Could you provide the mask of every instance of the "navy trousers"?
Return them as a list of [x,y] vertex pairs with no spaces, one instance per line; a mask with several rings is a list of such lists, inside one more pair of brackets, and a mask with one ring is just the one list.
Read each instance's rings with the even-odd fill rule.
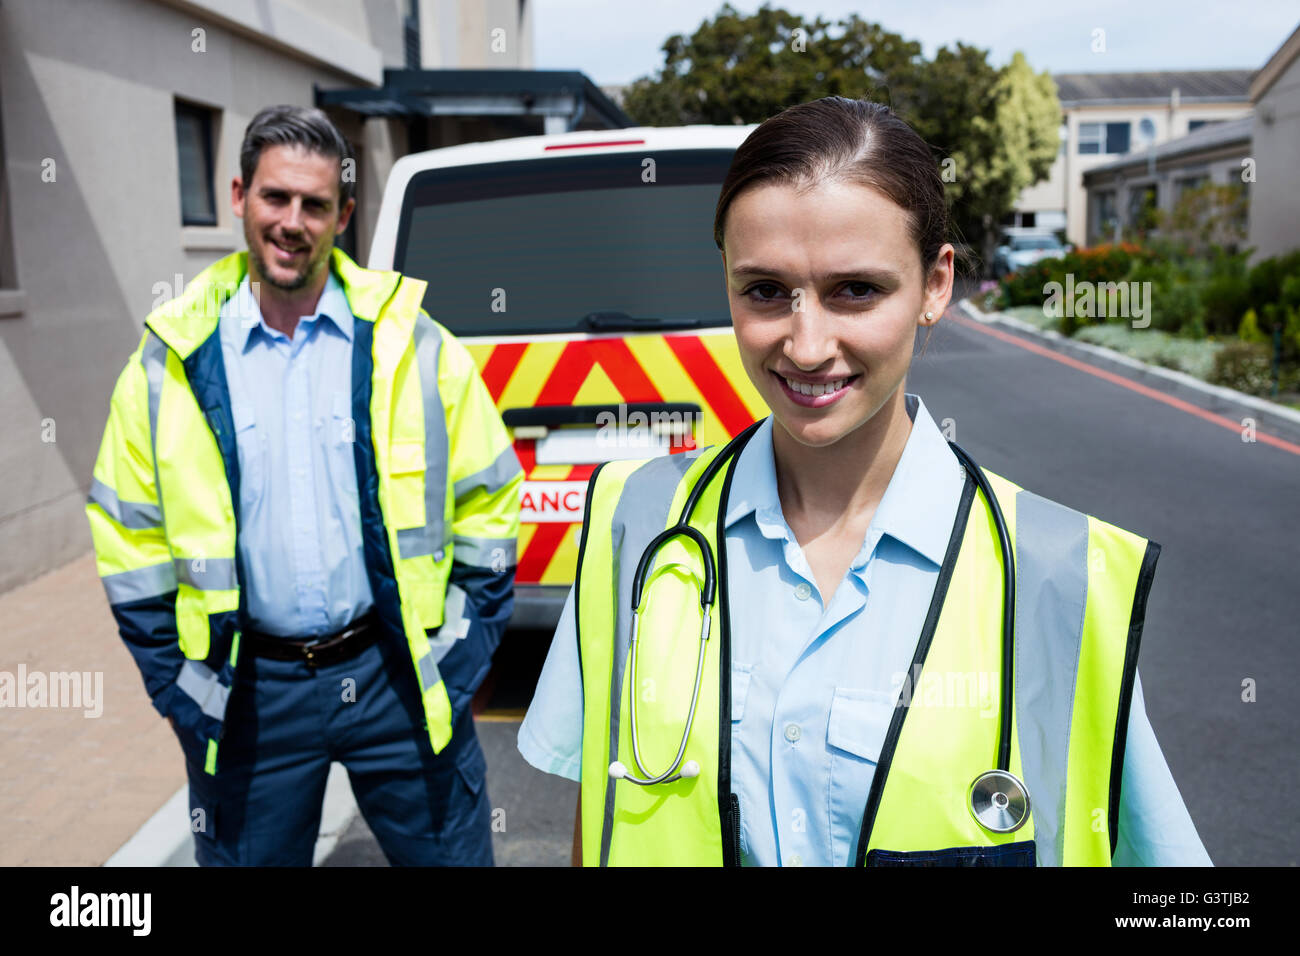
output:
[[391,865],[492,865],[491,812],[485,781],[486,764],[467,704],[456,716],[451,744],[436,756],[428,740],[416,678],[404,644],[385,638],[353,659],[314,670],[299,662],[280,662],[241,653],[237,679],[229,701],[216,775],[205,774],[200,744],[181,736],[190,784],[191,823],[198,865],[267,865],[310,866],[318,834],[327,775],[333,760],[346,766],[357,804]]

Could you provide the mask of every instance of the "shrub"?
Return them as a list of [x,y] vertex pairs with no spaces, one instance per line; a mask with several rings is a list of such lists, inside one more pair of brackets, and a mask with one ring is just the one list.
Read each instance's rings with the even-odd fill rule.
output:
[[1271,370],[1271,349],[1257,343],[1236,341],[1227,343],[1216,353],[1213,368],[1208,379],[1213,384],[1225,386],[1248,394],[1265,397],[1271,394],[1272,383]]
[[1244,313],[1250,307],[1250,289],[1245,275],[1224,272],[1213,276],[1205,283],[1201,296],[1205,328],[1212,334],[1229,335],[1236,331]]
[[1267,345],[1271,343],[1270,336],[1261,331],[1258,324],[1258,319],[1255,309],[1251,308],[1247,310],[1243,316],[1236,336],[1242,341],[1259,343]]
[[1300,275],[1300,248],[1285,255],[1261,260],[1248,271],[1248,280],[1250,301],[1257,308],[1266,303],[1279,302],[1282,298],[1282,289],[1284,281],[1288,278]]
[[1073,274],[1075,283],[1086,282],[1098,283],[1120,281],[1128,275],[1135,262],[1145,261],[1146,255],[1143,249],[1131,243],[1102,245],[1074,250],[1059,258],[1045,259],[1001,279],[1005,303],[1008,307],[1019,305],[1041,305],[1045,298],[1043,288],[1050,282],[1059,282],[1064,288],[1067,274]]
[[1150,305],[1151,327],[1172,333],[1187,329],[1189,334],[1194,334],[1198,327],[1204,335],[1202,303],[1195,286],[1187,281],[1176,281],[1163,288],[1153,284]]
[[[1049,281],[1062,281],[1057,275],[1057,269],[1063,260],[1059,259],[1045,259],[1008,275],[1001,280],[1006,307],[1022,305],[1041,305],[1044,300],[1043,288]],[[1059,275],[1065,275],[1063,269]]]

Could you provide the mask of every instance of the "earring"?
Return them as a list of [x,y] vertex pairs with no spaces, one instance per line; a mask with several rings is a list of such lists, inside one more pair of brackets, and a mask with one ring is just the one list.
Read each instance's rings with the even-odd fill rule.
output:
[[925,314],[925,320],[928,322],[933,320],[933,312],[927,311]]

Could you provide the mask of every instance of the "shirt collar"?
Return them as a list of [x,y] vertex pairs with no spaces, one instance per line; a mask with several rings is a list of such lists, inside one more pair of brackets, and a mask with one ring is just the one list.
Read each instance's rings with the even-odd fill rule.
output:
[[[316,311],[310,316],[303,316],[303,321],[310,322],[320,318],[329,319],[348,341],[352,341],[355,320],[341,284],[330,268],[327,277],[327,281],[317,304]],[[252,292],[247,272],[236,292],[223,308],[223,314],[230,313],[234,316],[253,318],[257,321],[240,322],[237,328],[236,339],[241,351],[247,351],[254,330],[260,328],[265,335],[271,336],[271,329],[266,324],[258,303]]]
[[[964,480],[963,468],[917,394],[905,393],[905,406],[913,425],[904,449],[872,521],[867,541],[886,533],[938,565],[942,564],[948,547],[956,505]],[[788,536],[788,526],[782,513],[777,488],[772,441],[773,418],[769,415],[742,451],[733,476],[725,525],[729,527],[752,512],[763,536],[778,539]],[[855,568],[863,564],[870,555],[860,555],[852,562]]]

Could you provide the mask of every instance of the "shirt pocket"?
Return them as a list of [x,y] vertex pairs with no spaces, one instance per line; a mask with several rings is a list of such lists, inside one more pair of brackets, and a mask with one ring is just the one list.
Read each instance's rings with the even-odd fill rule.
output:
[[731,671],[731,719],[733,723],[739,723],[743,718],[750,682],[753,665],[733,664]]
[[261,498],[264,491],[265,469],[261,430],[257,428],[254,406],[250,403],[235,403],[230,407],[235,430],[238,457],[241,506],[256,504]]
[[873,764],[878,762],[881,749],[894,709],[892,695],[882,691],[836,687],[834,691],[829,716],[827,742],[835,750]]
[[880,753],[894,712],[894,695],[876,690],[836,687],[833,693],[828,723],[827,741],[830,758],[830,782],[829,805],[834,865],[847,865],[847,855],[856,844]]

